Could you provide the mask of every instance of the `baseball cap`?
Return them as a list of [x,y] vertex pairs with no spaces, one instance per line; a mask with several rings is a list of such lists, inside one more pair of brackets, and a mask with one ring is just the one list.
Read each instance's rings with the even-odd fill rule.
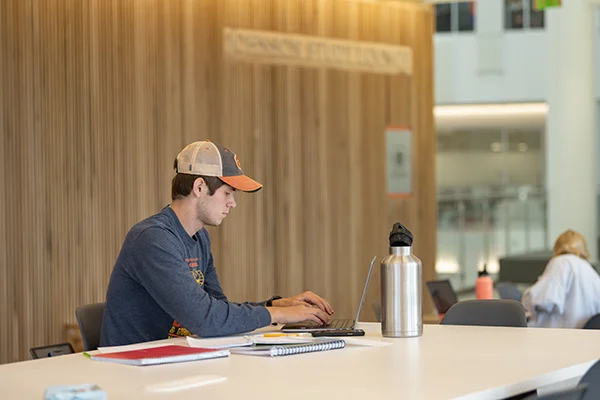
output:
[[217,177],[225,183],[238,190],[246,192],[255,192],[263,188],[261,184],[245,175],[241,168],[238,156],[228,148],[207,140],[192,143],[188,145],[178,154],[177,159],[176,172],[184,174],[210,176]]

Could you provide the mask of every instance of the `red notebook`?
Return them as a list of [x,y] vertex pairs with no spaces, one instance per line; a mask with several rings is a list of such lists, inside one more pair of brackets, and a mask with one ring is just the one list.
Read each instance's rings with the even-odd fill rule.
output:
[[217,349],[195,348],[185,346],[173,345],[166,345],[158,347],[136,350],[113,353],[108,353],[89,355],[92,360],[106,361],[132,365],[150,365],[191,361],[215,358],[223,357],[227,357],[230,353],[228,349]]

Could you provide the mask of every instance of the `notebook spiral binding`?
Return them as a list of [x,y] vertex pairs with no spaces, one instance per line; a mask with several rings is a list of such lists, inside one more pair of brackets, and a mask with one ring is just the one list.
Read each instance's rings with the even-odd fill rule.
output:
[[292,355],[296,354],[331,350],[344,348],[346,344],[344,340],[335,340],[326,342],[307,344],[303,344],[287,346],[275,346],[271,348],[271,356],[279,356]]

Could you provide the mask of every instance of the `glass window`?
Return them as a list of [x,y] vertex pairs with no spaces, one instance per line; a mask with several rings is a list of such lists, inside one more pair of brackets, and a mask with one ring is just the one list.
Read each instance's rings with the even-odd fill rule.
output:
[[535,0],[504,0],[505,8],[505,28],[506,30],[537,29],[544,28],[545,18],[544,11],[535,9]]
[[475,5],[475,1],[464,1],[460,2],[444,3],[437,4],[435,9],[436,11],[436,33],[451,32],[469,32],[474,31]]
[[533,28],[544,28],[544,11],[542,10],[536,10],[535,7],[535,0],[530,0],[530,8],[531,12],[530,17],[530,27]]
[[505,0],[505,29],[510,30],[519,29],[523,29],[523,21],[524,17],[523,6],[523,0]]
[[458,31],[474,31],[474,13],[475,9],[473,0],[469,2],[464,2],[458,3]]
[[451,32],[451,4],[437,4],[436,7],[436,32]]
[[436,271],[440,279],[450,279],[455,288],[471,289],[479,271],[486,263],[490,274],[498,272],[499,259],[508,255],[527,253],[547,248],[546,205],[544,182],[545,172],[543,127],[515,129],[493,127],[456,129],[437,125],[436,173],[438,214]]

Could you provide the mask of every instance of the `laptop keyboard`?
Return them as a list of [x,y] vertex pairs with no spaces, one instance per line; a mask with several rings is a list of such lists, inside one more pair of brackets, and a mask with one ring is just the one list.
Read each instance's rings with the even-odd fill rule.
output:
[[354,321],[349,319],[333,319],[330,324],[325,326],[327,328],[339,329],[343,329],[352,328],[354,324]]
[[318,329],[333,330],[352,329],[354,325],[354,320],[350,319],[333,319],[329,325],[320,325],[312,321],[306,321],[299,323],[286,324],[283,329]]

